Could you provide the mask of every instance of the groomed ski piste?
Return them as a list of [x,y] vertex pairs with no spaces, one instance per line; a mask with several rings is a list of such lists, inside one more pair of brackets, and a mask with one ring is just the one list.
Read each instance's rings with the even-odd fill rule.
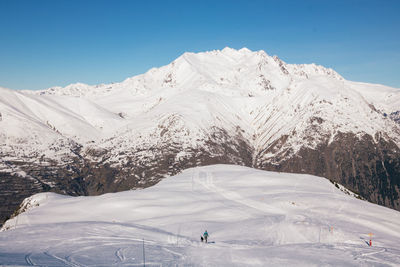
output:
[[[309,175],[268,172],[239,166],[225,165],[214,165],[189,169],[178,175],[166,178],[156,185],[146,189],[86,197],[72,197],[49,193],[36,194],[25,201],[26,211],[6,222],[0,235],[0,266],[7,266],[314,266],[400,266],[400,213],[359,199],[353,194],[323,178]],[[209,234],[209,244],[201,243],[200,237],[206,229]],[[372,246],[368,245],[371,235]]]

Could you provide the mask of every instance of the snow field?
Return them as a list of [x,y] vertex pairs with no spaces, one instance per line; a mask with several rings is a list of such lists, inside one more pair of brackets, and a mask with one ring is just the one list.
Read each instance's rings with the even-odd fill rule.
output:
[[[400,212],[366,202],[345,194],[324,178],[307,175],[267,172],[244,167],[227,165],[215,165],[185,170],[182,174],[164,179],[157,185],[141,190],[121,192],[92,197],[71,197],[48,193],[35,195],[25,202],[31,205],[28,211],[6,222],[4,228],[10,228],[0,233],[0,266],[27,266],[31,265],[54,266],[143,266],[143,243],[144,239],[146,266],[317,266],[392,266],[400,264]],[[200,236],[206,229],[210,233],[209,244],[200,243]],[[367,245],[369,232],[374,234],[372,248]]]

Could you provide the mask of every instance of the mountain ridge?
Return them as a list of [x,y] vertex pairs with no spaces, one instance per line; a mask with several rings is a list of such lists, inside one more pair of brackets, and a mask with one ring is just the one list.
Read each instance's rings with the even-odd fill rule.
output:
[[[200,57],[202,58],[217,57],[221,60],[225,60],[224,63],[230,62],[236,65],[240,64],[240,61],[246,61],[250,59],[258,61],[258,67],[261,68],[263,64],[277,64],[283,73],[287,72],[286,67],[290,67],[291,73],[301,76],[304,76],[312,74],[328,74],[339,79],[343,79],[340,75],[330,68],[326,68],[322,66],[314,64],[288,64],[284,62],[276,56],[271,57],[262,50],[253,52],[246,48],[237,50],[227,47],[222,50],[216,50],[198,53],[186,52],[173,61],[169,64],[158,68],[152,68],[143,74],[142,74],[128,78],[121,82],[107,84],[89,85],[82,83],[76,83],[68,85],[65,87],[51,87],[47,89],[36,91],[33,93],[46,94],[61,94],[77,96],[83,96],[88,89],[92,89],[94,91],[105,88],[110,89],[111,86],[119,86],[123,87],[129,82],[147,78],[146,76],[152,75],[157,71],[161,71],[172,65],[172,67],[185,62],[192,68],[200,64],[191,64]],[[129,84],[130,88],[135,85]],[[226,67],[227,63],[223,65]],[[29,92],[27,89],[25,92]]]
[[[373,202],[399,209],[400,163],[400,126],[395,115],[400,104],[400,90],[388,87],[347,81],[333,70],[312,64],[304,65],[287,64],[277,57],[272,57],[263,51],[225,49],[206,52],[184,54],[168,65],[151,69],[144,74],[129,78],[120,83],[91,86],[80,84],[34,92],[19,92],[3,89],[0,95],[0,139],[3,144],[1,151],[0,172],[5,181],[16,179],[26,184],[29,179],[18,174],[24,173],[35,181],[42,191],[50,190],[67,194],[89,195],[145,187],[155,184],[167,175],[172,175],[190,167],[219,163],[231,163],[269,170],[307,173],[325,177],[342,184]],[[29,182],[26,187],[36,187]],[[11,188],[9,194],[15,194]]]

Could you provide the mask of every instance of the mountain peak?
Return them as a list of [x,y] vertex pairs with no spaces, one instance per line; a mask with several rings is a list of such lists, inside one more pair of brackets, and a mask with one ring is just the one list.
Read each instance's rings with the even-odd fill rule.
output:
[[245,47],[244,47],[239,50],[238,51],[242,53],[248,53],[253,52],[251,50]]
[[[400,173],[400,128],[396,122],[400,104],[400,94],[382,86],[362,84],[339,79],[335,72],[313,64],[302,65],[288,64],[261,51],[226,49],[199,53],[186,53],[169,64],[114,84],[93,86],[80,84],[30,94],[0,90],[0,142],[5,145],[1,148],[0,173],[7,169],[6,181],[23,181],[42,181],[57,190],[75,193],[103,193],[115,190],[143,187],[158,182],[163,176],[174,174],[188,167],[216,163],[231,163],[266,169],[318,174],[342,181],[373,201],[399,209],[398,187],[389,187]],[[377,176],[388,187],[368,187],[376,184]],[[353,181],[363,176],[355,187]],[[74,181],[82,176],[86,180]],[[6,182],[3,188],[10,190]],[[12,190],[21,190],[16,186]]]
[[225,47],[225,48],[221,50],[222,53],[226,55],[234,56],[241,55],[248,55],[254,52],[248,49],[249,48],[244,47],[238,50],[229,47]]
[[149,89],[172,88],[185,89],[192,88],[216,92],[222,92],[237,95],[257,95],[261,92],[273,89],[284,89],[288,87],[292,80],[301,80],[324,76],[340,80],[344,79],[333,70],[311,64],[303,64],[299,65],[286,63],[276,56],[269,56],[264,50],[253,51],[245,47],[238,49],[226,47],[221,50],[216,50],[196,53],[186,52],[167,65],[157,68],[152,68],[144,74],[125,79],[123,82],[93,86],[80,83],[71,84],[63,88],[59,87],[54,87],[37,92],[41,94],[49,94],[79,96],[97,96],[108,95],[113,92],[124,90],[128,90],[132,92],[145,92]]

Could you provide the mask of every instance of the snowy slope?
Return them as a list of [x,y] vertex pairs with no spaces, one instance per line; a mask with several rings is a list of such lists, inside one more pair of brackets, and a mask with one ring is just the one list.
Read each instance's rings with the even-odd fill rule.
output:
[[221,163],[244,165],[262,169],[318,174],[344,184],[374,202],[400,210],[400,186],[395,178],[400,172],[400,126],[398,118],[400,101],[400,90],[384,86],[347,81],[332,69],[312,64],[287,64],[275,56],[270,56],[263,51],[251,51],[245,48],[239,50],[225,49],[199,53],[185,53],[169,64],[117,83],[96,85],[76,84],[39,91],[16,91],[0,88],[0,179],[0,201],[4,185],[11,194],[21,189],[8,188],[11,182],[29,176],[43,185],[42,191],[51,190],[68,194],[98,194],[151,186],[167,176],[175,174],[189,167]]
[[[388,117],[384,117],[384,113],[389,114],[398,111],[400,103],[400,90],[383,86],[351,82],[345,80],[333,70],[312,64],[306,65],[287,64],[275,56],[271,57],[263,51],[253,52],[245,48],[238,50],[226,48],[202,53],[185,53],[167,66],[151,69],[147,73],[127,79],[119,83],[91,86],[79,83],[70,85],[64,88],[56,87],[37,92],[12,92],[2,89],[0,111],[3,115],[2,137],[6,137],[27,139],[34,133],[47,132],[49,127],[53,127],[63,135],[83,145],[89,141],[94,141],[97,146],[111,149],[113,145],[103,141],[112,138],[131,140],[125,143],[136,144],[132,141],[144,136],[153,143],[158,141],[151,135],[155,132],[154,128],[169,116],[179,119],[185,130],[190,132],[190,139],[203,139],[201,132],[209,132],[211,127],[219,127],[231,132],[238,128],[242,130],[257,152],[265,150],[285,134],[292,135],[286,146],[294,147],[293,154],[302,146],[315,147],[319,140],[305,141],[310,134],[309,129],[315,119],[323,120],[319,136],[331,135],[331,139],[339,132],[374,135],[384,131],[398,146],[400,142],[400,133],[398,125]],[[42,124],[40,129],[29,126],[27,131],[21,131],[21,127],[26,129],[26,123],[5,119],[17,115],[22,120],[34,125]],[[50,143],[39,140],[43,144]],[[9,126],[12,122],[16,127]]]
[[[5,266],[15,265],[22,266],[36,265],[53,266],[134,266],[143,264],[142,242],[144,238],[146,265],[151,266],[247,266],[392,266],[400,264],[400,246],[398,242],[400,237],[399,212],[363,201],[345,193],[323,178],[307,175],[268,172],[230,165],[216,165],[189,169],[179,175],[165,179],[155,186],[141,190],[121,192],[94,197],[70,197],[49,193],[35,195],[24,202],[26,211],[6,223],[0,233],[0,265]],[[205,229],[210,233],[209,244],[200,243],[199,238]],[[368,233],[373,233],[372,247],[367,246]]]
[[0,98],[1,122],[0,135],[1,143],[6,145],[1,152],[6,153],[10,150],[18,156],[30,155],[29,150],[36,150],[37,153],[48,152],[50,144],[63,140],[70,140],[78,143],[82,143],[88,140],[96,139],[107,133],[103,128],[111,130],[116,126],[121,124],[121,117],[83,98],[77,98],[54,96],[39,96],[32,94],[26,94],[16,91],[0,88]]
[[[186,130],[192,131],[191,140],[199,137],[199,131],[207,131],[214,126],[225,128],[230,132],[237,127],[241,128],[253,144],[256,151],[262,151],[278,140],[282,135],[296,132],[286,145],[297,148],[294,152],[303,146],[315,147],[318,141],[304,141],[309,134],[310,120],[316,117],[324,121],[320,135],[330,135],[335,136],[337,132],[353,132],[357,134],[368,134],[372,136],[379,132],[385,132],[400,145],[399,130],[394,121],[384,117],[384,113],[390,114],[397,111],[400,103],[400,93],[398,89],[377,85],[350,82],[345,80],[333,70],[312,64],[306,65],[287,64],[275,56],[271,57],[263,51],[253,52],[245,48],[238,50],[227,48],[203,53],[185,53],[170,64],[159,68],[155,68],[142,75],[136,76],[119,83],[91,86],[83,84],[73,84],[63,88],[57,87],[34,93],[41,95],[55,95],[74,96],[66,107],[76,112],[88,123],[103,134],[104,139],[110,136],[110,131],[114,131],[114,136],[135,141],[138,137],[131,132],[148,129],[150,135],[154,132],[153,127],[167,116],[178,115]],[[98,132],[82,130],[82,127],[76,127],[75,136],[85,136],[91,140],[98,136]],[[68,101],[64,98],[55,100],[58,106]],[[120,124],[121,117],[127,122]],[[97,110],[90,105],[99,105]],[[87,106],[87,110],[78,108]],[[255,135],[255,141],[250,139]],[[98,144],[103,147],[108,144]],[[125,136],[122,132],[129,132]]]

